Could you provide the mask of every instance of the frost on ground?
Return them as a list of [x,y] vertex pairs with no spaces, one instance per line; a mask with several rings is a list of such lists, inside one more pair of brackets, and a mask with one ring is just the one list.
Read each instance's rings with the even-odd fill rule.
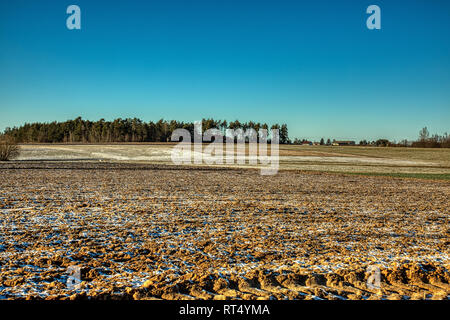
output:
[[[368,148],[353,147],[341,148],[317,146],[309,147],[286,145],[280,145],[280,154],[279,159],[280,169],[304,170],[313,171],[353,172],[384,173],[415,173],[450,174],[450,152],[443,150],[429,157],[417,158],[417,154],[422,154],[415,150],[409,151],[401,150],[407,148],[391,148],[387,151],[379,147],[379,154],[372,153],[378,149],[364,150]],[[160,164],[172,164],[171,155],[175,143],[162,143],[158,144],[141,144],[89,145],[22,145],[19,160],[26,161],[53,161],[58,160],[70,161],[74,160],[81,161],[120,161]],[[249,158],[248,154],[235,157],[244,157],[246,163],[238,166],[236,162],[231,165],[223,164],[215,166],[222,167],[259,167],[248,163]]]
[[[178,167],[157,165],[95,162],[22,162],[0,164],[0,298],[95,299],[325,299],[447,299],[450,293],[449,258],[449,182],[292,172],[283,171],[274,176],[260,176],[258,170],[241,169]],[[367,286],[367,266],[375,265],[380,268],[381,288],[374,289]],[[76,289],[66,286],[69,266],[80,266],[82,283]]]

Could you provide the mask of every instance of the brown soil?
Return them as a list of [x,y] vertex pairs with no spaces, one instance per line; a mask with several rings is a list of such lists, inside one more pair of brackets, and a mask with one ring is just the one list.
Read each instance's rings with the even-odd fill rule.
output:
[[[275,176],[259,176],[259,170],[238,170],[89,162],[15,162],[0,165],[0,298],[9,299],[156,299],[448,299],[450,292],[449,258],[450,229],[448,225],[450,182],[281,171]],[[67,267],[75,265],[81,267],[81,287],[75,291],[66,287]],[[367,266],[378,265],[381,272],[381,287],[373,290],[367,286]]]

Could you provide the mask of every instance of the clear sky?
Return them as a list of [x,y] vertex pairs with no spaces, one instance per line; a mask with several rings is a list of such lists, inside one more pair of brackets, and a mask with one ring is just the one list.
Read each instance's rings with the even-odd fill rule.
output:
[[[364,1],[350,0],[316,1],[212,0],[109,1],[87,0],[54,1],[46,0],[0,1],[0,130],[28,122],[62,121],[79,116],[92,120],[137,117],[146,121],[164,119],[192,121],[208,117],[231,120],[288,123],[290,138],[378,139],[415,139],[424,125],[433,133],[450,132],[450,1],[442,0],[376,0]],[[66,25],[66,7],[75,3],[81,7],[81,30],[67,30]],[[381,7],[381,30],[368,30],[366,26],[366,9],[371,3]]]

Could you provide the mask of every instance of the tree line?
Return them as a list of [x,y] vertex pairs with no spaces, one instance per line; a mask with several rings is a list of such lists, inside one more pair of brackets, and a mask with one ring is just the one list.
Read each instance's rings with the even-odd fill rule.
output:
[[405,147],[428,148],[450,148],[450,136],[447,132],[442,135],[435,134],[431,135],[425,126],[419,133],[418,139],[414,141],[409,141],[406,139],[404,139],[399,142],[394,141],[390,141],[387,139],[379,139],[375,141],[371,141],[363,140],[359,142],[359,145],[364,146],[393,147]]
[[[180,128],[188,130],[194,137],[194,122],[167,121],[163,119],[156,122],[145,122],[137,118],[117,119],[110,121],[102,119],[98,121],[90,121],[79,118],[63,122],[39,123],[26,123],[20,127],[7,128],[0,134],[0,138],[10,137],[17,143],[120,143],[151,142],[169,142],[173,131]],[[224,137],[227,129],[253,129],[257,132],[261,129],[279,129],[279,144],[296,144],[313,143],[305,139],[295,138],[293,142],[289,138],[287,125],[261,123],[251,121],[247,122],[206,119],[202,119],[202,131],[214,128],[219,129]],[[437,148],[450,148],[450,137],[446,132],[442,135],[435,134],[431,135],[425,126],[419,133],[418,139],[414,141],[403,140],[399,142],[391,141],[387,139],[379,139],[375,141],[361,140],[358,145],[365,146],[388,147],[414,147]],[[319,145],[332,145],[335,140],[321,138]]]
[[414,147],[418,147],[441,148],[450,148],[450,136],[446,132],[442,135],[434,134],[430,136],[430,134],[426,126],[419,133],[419,139],[411,144]]
[[[447,132],[442,135],[434,134],[431,136],[426,126],[420,130],[418,138],[416,141],[409,141],[406,139],[399,141],[401,142],[392,141],[385,139],[372,140],[372,141],[366,139],[359,141],[359,144],[353,144],[361,146],[386,147],[406,147],[429,148],[450,148],[450,136]],[[329,138],[325,141],[322,137],[319,142],[315,142],[315,144],[326,146],[332,146],[337,140]],[[314,144],[310,140],[296,138],[293,140],[293,144]]]
[[[176,129],[186,129],[194,136],[194,122],[181,122],[173,120],[169,121],[162,119],[156,122],[145,122],[137,118],[117,119],[110,121],[103,119],[96,121],[83,120],[80,116],[74,120],[69,120],[64,122],[38,123],[26,123],[20,127],[6,128],[2,135],[12,138],[17,143],[96,143],[169,142],[171,138],[172,132]],[[241,129],[246,130],[250,128],[256,130],[257,132],[261,129],[279,129],[279,143],[284,144],[290,143],[288,135],[288,129],[286,124],[274,124],[270,126],[266,123],[252,122],[254,121],[244,122],[237,121],[228,122],[225,120],[202,119],[202,131],[214,128],[219,129],[225,137],[226,129]]]
[[431,135],[425,126],[419,133],[418,139],[414,141],[409,141],[406,139],[399,141],[401,142],[390,141],[386,139],[381,139],[374,141],[369,142],[365,140],[360,141],[360,145],[369,146],[394,147],[405,147],[428,148],[450,148],[450,136],[447,132],[442,135],[435,134]]

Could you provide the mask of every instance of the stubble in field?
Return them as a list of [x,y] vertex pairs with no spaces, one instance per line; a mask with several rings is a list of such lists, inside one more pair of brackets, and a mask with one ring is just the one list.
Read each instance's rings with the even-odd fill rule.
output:
[[[272,177],[260,176],[258,170],[176,167],[156,165],[82,162],[21,162],[2,165],[0,208],[0,295],[4,298],[67,298],[168,299],[381,299],[447,299],[450,291],[448,250],[449,240],[448,218],[450,186],[449,182],[284,171]],[[374,289],[367,285],[367,266],[379,267],[382,287]],[[67,268],[79,265],[82,283],[76,288],[67,287]]]

